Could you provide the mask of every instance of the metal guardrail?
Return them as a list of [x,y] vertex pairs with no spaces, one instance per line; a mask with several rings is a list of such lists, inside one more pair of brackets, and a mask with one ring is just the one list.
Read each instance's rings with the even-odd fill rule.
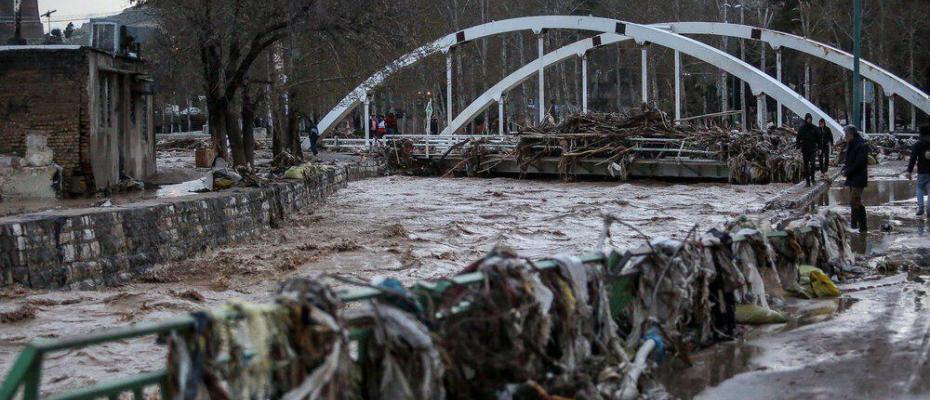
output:
[[[54,340],[39,339],[28,344],[18,356],[0,387],[0,400],[12,400],[22,390],[22,400],[39,400],[44,357],[52,353],[78,349],[112,342],[154,335],[164,336],[174,332],[185,332],[193,328],[195,321],[190,315],[181,317],[154,323],[144,323],[134,326],[109,330],[80,337]],[[168,374],[166,369],[159,369],[51,396],[48,399],[63,400],[84,400],[102,398],[116,399],[125,393],[131,393],[133,399],[144,400],[146,388],[159,387],[162,399],[167,399],[164,387],[167,381]],[[434,282],[422,281],[416,283],[411,290],[421,295],[440,295],[446,288],[483,282],[483,272],[473,272]],[[583,264],[602,263],[611,270],[633,257],[651,254],[651,249],[645,246],[633,250],[589,253],[581,257]],[[355,302],[376,298],[383,293],[376,288],[367,287],[339,291],[338,296],[345,302]],[[542,260],[533,264],[537,270],[555,269],[559,264],[552,260]],[[783,231],[765,232],[768,238],[786,238],[789,234]],[[624,305],[614,292],[611,304],[618,302],[618,307]],[[733,235],[733,243],[748,239],[740,235]],[[360,338],[365,333],[356,331],[351,335],[354,340]],[[237,318],[237,315],[226,315],[228,319]],[[810,232],[810,228],[804,228],[800,232]],[[625,280],[629,277],[618,277]]]

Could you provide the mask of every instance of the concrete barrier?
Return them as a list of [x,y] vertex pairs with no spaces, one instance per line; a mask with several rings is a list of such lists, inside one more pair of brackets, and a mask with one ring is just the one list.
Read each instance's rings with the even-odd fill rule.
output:
[[258,235],[280,224],[290,213],[320,204],[329,196],[352,181],[382,175],[382,166],[353,166],[338,168],[313,179],[275,183],[263,188],[242,188],[170,199],[159,199],[114,207],[59,210],[0,218],[0,286],[21,285],[33,288],[89,289],[122,283],[151,269],[155,264],[184,259],[207,250],[235,243]]

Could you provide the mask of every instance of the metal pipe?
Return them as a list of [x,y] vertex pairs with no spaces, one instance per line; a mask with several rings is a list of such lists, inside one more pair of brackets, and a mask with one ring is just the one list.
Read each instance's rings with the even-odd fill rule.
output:
[[582,57],[582,112],[586,114],[588,111],[588,60],[586,52]]
[[541,61],[543,60],[545,47],[544,40],[544,32],[541,32],[538,36],[538,58],[539,62],[538,77],[539,101],[538,105],[539,117],[539,122],[543,122],[545,118],[545,76],[544,72],[545,64]]
[[676,125],[680,124],[679,120],[681,119],[681,73],[681,55],[679,50],[675,50],[674,54],[675,78],[675,123]]
[[[780,82],[782,82],[782,51],[780,47],[776,51],[776,79]],[[781,127],[783,119],[783,109],[782,104],[779,100],[777,103],[776,122],[776,127]]]
[[641,96],[643,104],[648,104],[648,49],[644,47],[641,51]]

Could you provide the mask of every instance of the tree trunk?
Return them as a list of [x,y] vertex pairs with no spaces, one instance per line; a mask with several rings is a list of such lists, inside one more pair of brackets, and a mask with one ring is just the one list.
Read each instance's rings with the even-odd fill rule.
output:
[[227,144],[226,127],[226,115],[228,106],[225,100],[217,99],[208,94],[206,102],[208,111],[209,131],[217,155],[225,160],[230,160],[229,148]]
[[247,165],[254,166],[254,157],[255,141],[253,129],[254,128],[255,110],[255,103],[250,95],[248,88],[244,88],[242,96],[241,116],[242,120],[243,130],[242,134],[244,154]]
[[247,161],[244,149],[242,131],[239,121],[239,115],[235,112],[234,107],[226,107],[225,123],[227,134],[229,138],[230,148],[234,166],[240,166],[247,165]]
[[302,160],[303,158],[302,150],[300,140],[300,114],[297,108],[299,94],[296,89],[290,89],[288,96],[288,121],[287,150],[298,159]]

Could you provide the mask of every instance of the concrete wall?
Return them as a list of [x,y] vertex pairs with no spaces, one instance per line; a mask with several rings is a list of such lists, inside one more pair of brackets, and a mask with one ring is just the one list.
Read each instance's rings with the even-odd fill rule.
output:
[[350,181],[382,174],[380,166],[339,168],[317,179],[273,184],[265,188],[240,189],[172,199],[164,199],[111,208],[75,209],[0,218],[0,286],[18,284],[35,288],[60,288],[87,289],[120,283],[148,270],[158,263],[184,259],[201,252],[247,239],[266,231],[295,211],[318,204]]

